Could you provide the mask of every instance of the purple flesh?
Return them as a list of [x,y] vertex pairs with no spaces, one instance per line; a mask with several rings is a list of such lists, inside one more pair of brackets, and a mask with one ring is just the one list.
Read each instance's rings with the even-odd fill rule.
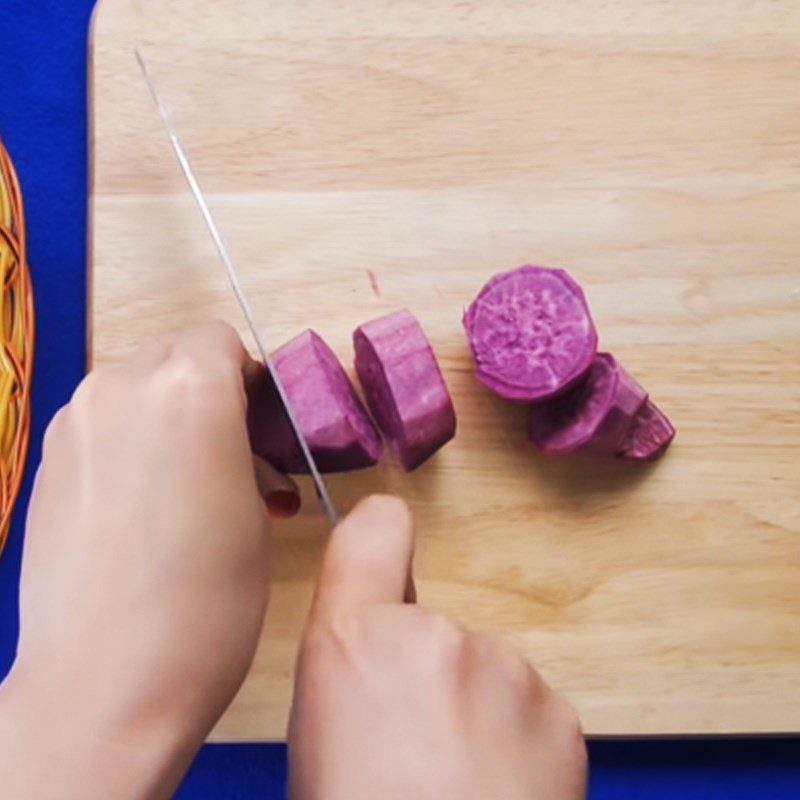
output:
[[567,394],[532,406],[529,411],[528,438],[545,453],[563,455],[579,450],[598,455],[615,455],[619,453],[633,420],[647,399],[646,392],[622,367],[611,354],[597,353],[585,380]]
[[[323,340],[311,330],[307,330],[277,350],[272,358],[301,429],[321,472],[344,472],[368,467],[377,463],[383,448],[379,434],[335,355]],[[269,461],[280,470],[288,473],[303,474],[309,471],[274,386],[270,385],[259,407],[248,414],[252,446],[255,453]]]
[[405,309],[361,325],[354,333],[355,367],[371,412],[406,472],[415,469],[455,435],[456,419],[452,402],[432,349],[418,321]]
[[597,334],[582,290],[564,270],[526,265],[494,276],[483,288],[466,312],[463,321],[475,361],[477,379],[505,399],[539,401],[561,394],[578,383],[588,370],[596,353]]
[[675,430],[669,420],[654,403],[648,400],[642,407],[634,419],[631,425],[619,452],[620,457],[638,460],[654,460],[661,456],[670,444],[675,436]]

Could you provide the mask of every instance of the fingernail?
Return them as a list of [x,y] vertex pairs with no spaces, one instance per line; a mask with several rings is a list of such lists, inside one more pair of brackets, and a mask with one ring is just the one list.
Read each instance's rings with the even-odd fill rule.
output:
[[404,603],[409,604],[417,604],[417,594],[415,582],[412,575],[408,575],[404,598]]
[[267,496],[265,501],[269,512],[273,517],[280,518],[289,518],[294,516],[298,511],[300,507],[300,498],[298,493],[285,490],[279,490],[271,493]]

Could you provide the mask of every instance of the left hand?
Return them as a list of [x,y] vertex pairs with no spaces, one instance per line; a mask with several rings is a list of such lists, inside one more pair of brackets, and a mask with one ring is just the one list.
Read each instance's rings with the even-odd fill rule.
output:
[[[247,384],[261,369],[246,353],[236,333],[226,325],[212,324],[177,334],[142,349],[124,364],[100,368],[88,376],[49,427],[29,512],[21,586],[21,633],[16,664],[0,695],[0,765],[4,796],[19,798],[169,797],[197,748],[239,689],[254,656],[268,599],[269,577],[268,515],[259,485],[290,512],[297,507],[295,484],[262,463],[256,471],[246,428]],[[19,766],[27,735],[37,757],[26,771]]]

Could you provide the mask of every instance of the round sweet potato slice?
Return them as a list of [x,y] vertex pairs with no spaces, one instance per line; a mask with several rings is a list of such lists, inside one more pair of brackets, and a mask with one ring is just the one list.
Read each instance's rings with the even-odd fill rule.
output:
[[576,282],[562,269],[526,265],[497,275],[486,284],[466,311],[463,321],[474,358],[477,379],[504,398],[525,401],[540,401],[562,394],[580,381],[591,365],[597,349],[597,334],[583,292]]

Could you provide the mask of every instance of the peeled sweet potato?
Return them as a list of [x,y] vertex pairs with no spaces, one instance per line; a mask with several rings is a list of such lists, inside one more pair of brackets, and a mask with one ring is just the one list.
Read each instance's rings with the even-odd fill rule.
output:
[[659,458],[669,446],[675,435],[675,430],[668,418],[653,402],[648,400],[641,408],[633,420],[618,454],[623,458],[629,459],[650,461]]
[[[307,330],[277,350],[271,357],[294,411],[297,420],[321,472],[344,472],[368,467],[376,464],[384,448],[380,436],[339,361],[325,342],[313,330]],[[308,473],[308,469],[274,385],[268,385],[258,409],[251,406],[248,415],[253,451],[284,472],[298,474]]]
[[486,284],[464,314],[463,322],[476,365],[476,378],[502,397],[513,400],[540,401],[562,394],[578,383],[592,364],[597,348],[597,334],[582,290],[563,269],[526,265],[496,275]]
[[354,333],[355,367],[371,412],[404,469],[408,471],[415,469],[455,435],[456,419],[454,408],[435,355],[418,321],[405,309],[361,325]]
[[532,404],[529,411],[528,428],[529,439],[544,452],[550,454],[568,454],[578,450],[598,455],[616,455],[620,450],[635,417],[647,399],[647,393],[624,369],[612,355],[598,352],[584,381],[565,395],[540,403]]

